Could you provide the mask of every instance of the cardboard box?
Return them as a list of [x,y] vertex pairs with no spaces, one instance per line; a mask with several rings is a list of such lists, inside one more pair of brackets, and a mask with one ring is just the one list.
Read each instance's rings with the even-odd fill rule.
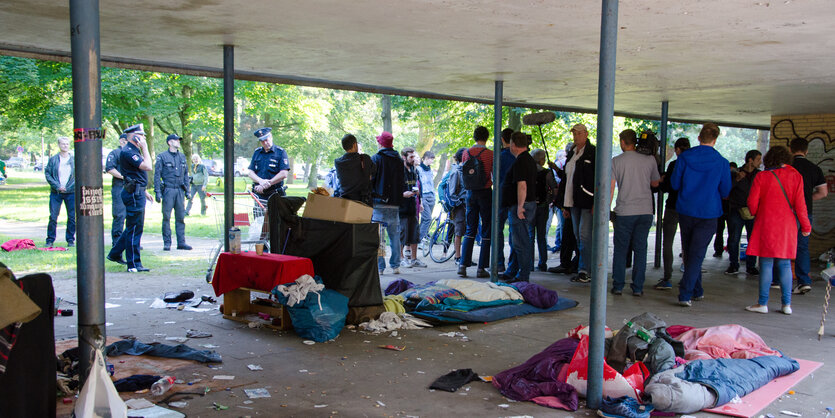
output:
[[370,223],[372,216],[372,207],[352,200],[325,196],[309,193],[306,202],[303,217],[308,218],[333,221],[347,223],[359,224]]

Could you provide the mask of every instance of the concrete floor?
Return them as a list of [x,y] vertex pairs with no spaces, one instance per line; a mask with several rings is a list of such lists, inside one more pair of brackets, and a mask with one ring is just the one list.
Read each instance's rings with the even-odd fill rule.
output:
[[[215,310],[200,313],[148,308],[149,303],[166,291],[189,288],[199,295],[213,293],[202,277],[158,277],[123,273],[107,274],[107,302],[121,305],[107,310],[108,336],[133,335],[143,342],[164,341],[165,336],[183,336],[188,328],[212,332],[213,338],[188,341],[193,348],[206,343],[217,345],[224,361],[219,371],[197,364],[186,373],[193,376],[235,375],[228,386],[245,385],[226,391],[212,391],[206,397],[190,399],[182,411],[189,416],[235,417],[242,416],[411,416],[434,417],[461,416],[587,416],[595,413],[583,407],[574,413],[508,400],[488,383],[474,382],[454,394],[426,389],[434,379],[454,369],[471,368],[480,375],[491,375],[522,363],[578,325],[589,322],[589,285],[572,283],[567,276],[534,272],[531,281],[558,291],[560,295],[580,301],[578,308],[554,313],[528,316],[485,324],[468,324],[465,331],[454,325],[418,330],[401,330],[396,337],[345,329],[335,341],[306,346],[294,333],[248,328],[243,324],[223,319]],[[769,345],[793,357],[824,362],[835,353],[835,318],[830,314],[830,324],[822,341],[817,340],[824,291],[823,281],[816,279],[812,293],[793,298],[794,315],[788,316],[776,312],[765,315],[745,312],[743,307],[756,302],[757,280],[722,275],[729,262],[725,259],[708,258],[705,263],[705,299],[688,309],[676,306],[676,291],[656,291],[650,287],[661,277],[661,269],[649,268],[644,297],[607,295],[607,325],[616,330],[624,319],[650,310],[668,323],[704,327],[731,323],[740,324],[759,334]],[[827,364],[795,387],[795,395],[786,395],[762,411],[777,416],[780,410],[791,410],[807,416],[823,416],[825,407],[835,405],[835,366]],[[387,274],[381,278],[383,286],[399,277],[418,283],[445,278],[457,278],[452,261],[439,265],[428,260],[428,269],[406,269],[398,276]],[[74,300],[76,279],[67,275],[55,275],[56,295]],[[56,339],[76,337],[76,317],[56,317]],[[272,397],[247,402],[243,388],[267,388]],[[463,331],[469,341],[438,335],[450,331]],[[142,245],[153,250],[160,238],[149,234]],[[401,352],[377,348],[388,343],[407,347]],[[771,309],[779,309],[779,293],[775,289],[770,302]],[[195,241],[197,251],[207,251],[212,242]],[[226,411],[212,410],[212,402],[230,406]],[[247,364],[260,364],[264,371],[249,371]]]

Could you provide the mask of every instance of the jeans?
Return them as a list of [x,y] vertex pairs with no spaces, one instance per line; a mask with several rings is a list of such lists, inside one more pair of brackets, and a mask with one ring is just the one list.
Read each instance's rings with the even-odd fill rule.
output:
[[49,204],[50,213],[47,230],[47,234],[46,243],[53,243],[56,238],[57,221],[61,209],[61,205],[64,204],[67,214],[67,225],[65,235],[67,244],[73,244],[75,240],[76,221],[75,212],[75,204],[74,206],[75,197],[75,193],[61,193],[54,191],[50,191]]
[[421,206],[419,230],[419,241],[421,241],[427,237],[430,224],[432,220],[432,214],[436,202],[434,193],[425,193],[421,195]]
[[[735,268],[739,268],[739,260],[740,244],[743,226],[747,233],[747,237],[750,238],[754,223],[754,220],[744,220],[736,210],[732,209],[728,216],[728,250],[730,262],[730,267]],[[748,270],[755,268],[757,263],[757,257],[749,255],[746,258],[746,266]]]
[[690,301],[693,297],[702,297],[704,292],[701,284],[702,278],[701,267],[706,254],[707,248],[716,231],[717,225],[717,218],[706,219],[693,217],[679,213],[685,269],[679,284],[679,301]]
[[672,277],[672,266],[675,258],[673,252],[673,245],[678,225],[678,214],[671,205],[666,205],[664,215],[663,213],[662,232],[663,271],[664,269],[663,278],[666,281],[670,281]]
[[122,200],[126,208],[126,223],[125,230],[113,246],[109,253],[109,257],[113,259],[120,258],[123,251],[125,254],[125,259],[128,268],[134,268],[142,266],[139,247],[144,229],[144,216],[146,200],[144,187],[139,186],[134,193],[129,193],[123,189],[121,195]]
[[196,194],[200,197],[201,207],[201,215],[206,215],[207,206],[205,201],[206,197],[206,193],[202,185],[191,184],[191,188],[190,193],[191,198],[188,200],[188,204],[185,211],[188,215],[191,209],[193,200]]
[[[535,211],[536,215],[529,227],[529,234],[533,243],[535,238],[536,245],[539,255],[539,260],[538,267],[547,267],[548,254],[547,245],[547,221],[550,214],[550,209],[546,206],[537,206]],[[535,256],[532,250],[531,259],[533,260]]]
[[472,255],[476,233],[479,229],[479,218],[481,222],[480,236],[481,240],[481,245],[478,263],[478,268],[485,268],[489,267],[490,254],[492,206],[492,189],[486,189],[482,190],[473,190],[467,191],[466,209],[467,227],[467,231],[465,235],[462,239],[462,256],[460,262],[460,266],[468,266],[472,261]]
[[[399,268],[400,264],[400,220],[398,207],[374,207],[372,215],[372,222],[384,224],[389,240],[391,253],[389,262],[391,268]],[[385,258],[381,256],[378,259],[378,270],[385,270]],[[381,241],[381,246],[384,244]]]
[[[810,236],[803,236],[798,230],[797,246],[797,250],[795,262],[795,274],[799,284],[811,285],[811,279],[809,274],[811,265],[810,259],[809,244]],[[811,225],[812,223],[811,210],[808,216]]]
[[653,217],[650,213],[645,215],[619,216],[615,219],[613,240],[614,244],[613,257],[613,289],[622,290],[625,283],[625,270],[630,244],[634,252],[634,261],[632,269],[632,283],[631,288],[634,293],[642,293],[645,279],[647,255],[647,240]]
[[592,214],[591,209],[583,209],[575,207],[570,207],[570,213],[572,220],[572,225],[574,234],[577,239],[577,244],[579,251],[579,255],[578,272],[582,272],[589,273],[589,265],[591,262],[591,257],[592,247],[591,243],[592,237]]
[[770,288],[773,277],[773,268],[775,261],[778,268],[778,277],[781,289],[781,301],[783,305],[791,305],[792,280],[791,263],[789,259],[784,259],[765,257],[760,257],[761,269],[760,274],[758,303],[761,305],[766,305],[768,301]]
[[[498,243],[495,245],[499,245],[499,260],[497,260],[498,271],[503,271],[502,267],[505,266],[504,247],[505,238],[504,235],[504,227],[508,220],[508,215],[509,207],[500,207],[498,214],[499,222]],[[515,257],[512,245],[512,238],[509,233],[508,240],[508,246],[511,248],[508,256],[508,263],[510,263],[510,259]]]
[[561,246],[562,236],[562,226],[564,222],[562,210],[557,207],[558,206],[554,206],[549,208],[546,224],[546,232],[550,230],[550,227],[552,223],[553,216],[556,216],[558,220],[558,224],[556,229],[554,245],[558,250]]
[[511,236],[513,249],[516,255],[509,263],[504,274],[516,280],[527,281],[529,280],[530,273],[533,269],[533,244],[529,230],[535,223],[537,207],[535,202],[525,202],[523,206],[524,207],[525,219],[518,219],[517,206],[508,207],[508,218],[510,225],[509,232]]
[[121,192],[123,189],[123,185],[117,185],[111,187],[112,209],[112,216],[113,218],[111,230],[112,244],[117,241],[123,232],[126,214],[126,209],[124,203],[121,198]]

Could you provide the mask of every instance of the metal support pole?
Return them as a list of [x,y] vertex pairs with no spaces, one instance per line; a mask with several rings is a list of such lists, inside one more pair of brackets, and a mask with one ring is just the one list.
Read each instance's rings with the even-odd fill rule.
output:
[[494,154],[493,163],[493,179],[492,201],[491,222],[492,226],[491,231],[491,242],[490,273],[491,281],[498,282],[498,276],[497,265],[502,250],[503,242],[499,243],[499,229],[504,225],[499,225],[499,221],[498,217],[500,201],[499,200],[499,182],[497,178],[499,171],[499,157],[501,150],[502,110],[503,86],[503,81],[497,80],[495,84],[494,111],[494,139],[493,150]]
[[228,231],[233,227],[234,213],[234,121],[235,114],[234,105],[234,45],[223,45],[223,88],[224,110],[224,190],[224,251],[229,251],[229,236]]
[[105,310],[102,165],[102,141],[104,134],[101,125],[101,98],[99,14],[99,0],[70,0],[72,80],[73,96],[75,183],[75,207],[77,222],[77,275],[78,335],[80,354],[80,367],[79,374],[82,387],[95,361],[95,352],[103,348],[105,341]]
[[602,399],[603,370],[605,338],[606,303],[609,262],[608,256],[610,196],[612,143],[614,108],[617,34],[618,0],[603,0],[602,6],[598,98],[598,120],[597,129],[598,141],[596,155],[594,208],[593,217],[592,268],[592,281],[590,311],[590,340],[588,364],[587,406],[592,409],[599,409]]
[[[664,194],[659,190],[657,194],[657,206],[655,243],[654,264],[654,268],[659,268],[661,264],[663,226],[663,198]],[[660,158],[659,173],[663,173],[664,168],[666,164],[666,153],[668,141],[668,101],[663,101],[662,106],[660,128],[660,136],[659,140],[660,146]]]

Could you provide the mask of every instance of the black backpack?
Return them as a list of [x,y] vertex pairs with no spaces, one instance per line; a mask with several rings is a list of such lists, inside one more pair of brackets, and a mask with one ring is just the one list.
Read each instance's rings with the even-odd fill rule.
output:
[[481,190],[487,188],[487,179],[483,164],[478,158],[483,151],[487,150],[484,147],[477,155],[473,156],[468,149],[466,152],[469,157],[462,165],[462,175],[464,187],[469,190]]

